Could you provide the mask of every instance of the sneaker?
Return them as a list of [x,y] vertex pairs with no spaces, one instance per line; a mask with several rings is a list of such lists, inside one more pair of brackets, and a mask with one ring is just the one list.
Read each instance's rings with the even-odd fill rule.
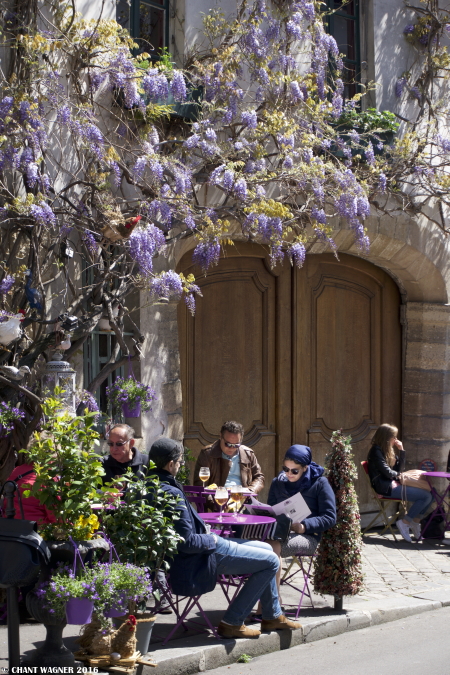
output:
[[259,629],[251,628],[245,625],[230,625],[220,621],[217,631],[220,636],[226,638],[256,638],[260,636],[261,632]]
[[408,542],[408,543],[412,543],[412,541],[409,532],[409,525],[403,522],[404,521],[400,519],[396,521],[396,526],[404,540]]
[[274,619],[270,620],[262,620],[261,625],[261,631],[268,632],[276,630],[293,630],[301,628],[301,623],[297,621],[289,620],[285,615],[281,614],[280,616]]
[[415,540],[418,541],[420,537],[421,533],[421,524],[422,523],[413,521],[410,523],[410,527],[414,536]]

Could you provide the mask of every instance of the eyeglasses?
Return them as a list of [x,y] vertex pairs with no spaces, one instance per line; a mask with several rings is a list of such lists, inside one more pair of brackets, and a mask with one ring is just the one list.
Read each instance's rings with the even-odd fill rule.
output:
[[225,446],[228,448],[239,448],[241,445],[241,443],[235,443],[235,444],[224,441]]
[[130,441],[128,440],[124,442],[112,442],[108,441],[107,444],[110,447],[116,446],[117,447],[122,447],[127,443]]
[[294,475],[298,475],[300,471],[300,469],[291,469],[285,466],[283,466],[282,469],[285,473],[291,473]]

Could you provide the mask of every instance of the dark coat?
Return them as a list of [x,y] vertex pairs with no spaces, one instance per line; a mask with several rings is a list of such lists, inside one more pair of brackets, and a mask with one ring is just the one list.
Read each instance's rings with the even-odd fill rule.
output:
[[[334,493],[328,481],[323,475],[313,480],[309,487],[300,491],[311,512],[311,513],[302,523],[305,527],[305,533],[314,537],[319,540],[323,531],[327,530],[336,524],[336,506]],[[286,486],[288,479],[283,471],[279,476],[273,479],[269,492],[268,503],[271,506],[292,497],[292,493],[287,492]]]
[[183,541],[178,544],[178,551],[170,564],[170,582],[173,592],[178,595],[191,596],[207,593],[215,588],[217,576],[217,569],[215,552],[216,546],[215,538],[206,532],[205,524],[185,496],[182,487],[170,473],[164,470],[153,470],[149,477],[156,476],[160,479],[162,489],[179,498],[176,508],[179,513],[180,517],[174,524],[176,532],[183,537]]
[[374,445],[370,449],[368,456],[368,470],[372,488],[379,494],[385,496],[390,496],[392,491],[392,481],[397,480],[400,472],[400,461],[398,456],[392,469],[387,462],[382,449],[378,446]]
[[106,456],[101,459],[105,473],[105,474],[102,478],[104,484],[112,481],[117,476],[121,476],[127,472],[128,467],[130,467],[134,475],[141,479],[145,477],[149,461],[148,455],[140,452],[135,448],[133,448],[133,458],[131,462],[121,463],[116,460],[110,455]]

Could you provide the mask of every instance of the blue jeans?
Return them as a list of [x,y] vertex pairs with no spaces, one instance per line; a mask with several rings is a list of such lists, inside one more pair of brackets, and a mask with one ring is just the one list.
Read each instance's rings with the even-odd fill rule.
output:
[[425,516],[427,510],[433,499],[430,491],[420,488],[405,486],[407,487],[398,486],[393,488],[390,497],[397,498],[401,498],[404,496],[406,488],[406,501],[411,502],[412,503],[405,517],[405,520],[410,521],[417,517],[421,518]]
[[218,574],[230,574],[235,575],[250,574],[251,576],[247,579],[237,595],[230,604],[223,617],[223,621],[232,625],[242,625],[256,603],[260,598],[263,619],[270,620],[283,614],[279,603],[276,582],[276,575],[279,565],[279,558],[273,551],[270,545],[263,542],[234,539],[226,539],[218,537],[216,550],[217,570]]

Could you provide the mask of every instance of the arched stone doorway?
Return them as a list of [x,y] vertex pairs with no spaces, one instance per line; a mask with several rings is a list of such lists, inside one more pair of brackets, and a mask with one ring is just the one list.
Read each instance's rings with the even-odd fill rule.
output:
[[[226,419],[237,419],[243,423],[246,431],[245,442],[253,447],[263,467],[268,484],[279,469],[284,450],[293,442],[310,444],[315,459],[321,464],[328,449],[331,432],[338,427],[353,436],[356,464],[366,457],[373,429],[384,420],[401,426],[401,386],[402,358],[399,291],[391,277],[380,268],[362,259],[343,254],[338,262],[332,254],[309,255],[303,268],[299,271],[287,263],[273,270],[269,267],[265,250],[256,244],[238,243],[227,249],[218,266],[205,277],[193,265],[190,251],[181,259],[178,269],[186,273],[193,272],[203,292],[194,318],[180,303],[178,314],[185,442],[195,452],[217,437],[221,423]],[[361,476],[358,487],[362,513],[372,511],[365,478]]]

